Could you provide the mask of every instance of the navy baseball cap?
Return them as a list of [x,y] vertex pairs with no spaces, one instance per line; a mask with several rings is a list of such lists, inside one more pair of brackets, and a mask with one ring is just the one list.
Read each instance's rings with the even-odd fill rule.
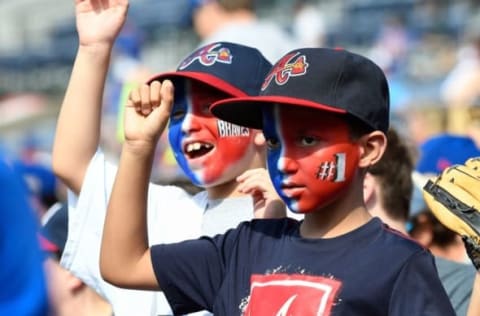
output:
[[41,248],[47,252],[56,255],[58,260],[59,260],[64,250],[66,244],[68,233],[68,206],[65,202],[61,204],[56,204],[49,209],[45,215],[46,219],[45,223],[42,226],[39,237]]
[[244,126],[258,129],[262,129],[262,106],[266,104],[276,104],[308,107],[336,113],[348,114],[358,119],[374,130],[379,130],[386,133],[389,126],[389,93],[388,84],[384,74],[380,67],[367,58],[342,49],[314,48],[302,48],[292,51],[283,56],[273,67],[265,78],[258,96],[253,97],[233,98],[215,102],[210,109],[213,114],[223,120]]
[[201,47],[182,60],[176,71],[157,74],[147,81],[150,83],[155,80],[162,81],[168,79],[174,81],[177,79],[189,79],[204,83],[225,93],[233,97],[241,97],[258,95],[261,86],[265,76],[271,68],[271,63],[255,48],[228,42],[215,42]]

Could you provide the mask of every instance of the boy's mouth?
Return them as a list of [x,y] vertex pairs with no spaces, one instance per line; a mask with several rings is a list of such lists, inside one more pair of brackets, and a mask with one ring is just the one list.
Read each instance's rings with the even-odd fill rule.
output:
[[305,188],[305,186],[293,183],[283,183],[281,187],[281,189],[284,195],[290,198],[298,197],[300,195],[304,192]]
[[196,141],[185,144],[183,149],[185,154],[189,159],[193,159],[198,158],[208,153],[213,150],[214,146],[213,144],[205,142],[197,141]]

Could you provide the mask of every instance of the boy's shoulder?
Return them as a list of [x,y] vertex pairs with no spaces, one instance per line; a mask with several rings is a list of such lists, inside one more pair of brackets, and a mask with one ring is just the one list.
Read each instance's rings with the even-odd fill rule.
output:
[[253,233],[259,233],[269,235],[273,237],[279,237],[282,235],[289,234],[297,232],[301,221],[288,217],[283,218],[275,218],[257,219],[253,219],[249,221],[244,222],[239,225],[239,229],[245,229],[250,231]]
[[[371,255],[375,257],[379,254],[398,258],[402,257],[406,260],[412,256],[419,253],[428,252],[428,250],[408,236],[392,228],[385,224],[378,218],[371,219],[371,221],[355,230],[338,237],[329,239],[318,239],[317,246],[321,248],[325,246],[331,249],[333,244],[338,249],[343,249],[350,248],[353,244],[357,250],[362,249],[366,251],[372,251]],[[298,241],[303,240],[299,232],[301,221],[287,217],[279,219],[255,219],[241,223],[236,230],[240,235],[245,234],[256,234],[267,235],[276,238],[280,238],[289,235]],[[313,240],[309,239],[310,244],[316,242]]]
[[390,240],[391,242],[395,242],[406,247],[410,247],[414,249],[427,249],[424,247],[414,239],[402,232],[395,229],[384,223],[381,223],[381,228],[389,238],[386,240]]
[[423,246],[415,240],[403,233],[394,229],[383,223],[382,222],[381,226],[381,235],[382,237],[378,239],[377,246],[379,251],[385,256],[391,256],[399,259],[403,257],[406,260],[413,256],[417,254],[424,253],[429,253],[429,250]]
[[266,229],[282,230],[290,228],[296,227],[302,222],[298,220],[290,217],[285,217],[281,218],[255,218],[247,222],[249,227],[253,228]]

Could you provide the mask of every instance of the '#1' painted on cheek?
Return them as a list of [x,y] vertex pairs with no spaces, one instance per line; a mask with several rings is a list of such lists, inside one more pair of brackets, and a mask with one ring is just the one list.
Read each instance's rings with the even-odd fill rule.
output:
[[335,161],[330,161],[322,162],[318,168],[318,171],[315,177],[320,180],[325,181],[341,182],[345,180],[345,153],[338,153],[334,155],[335,157]]

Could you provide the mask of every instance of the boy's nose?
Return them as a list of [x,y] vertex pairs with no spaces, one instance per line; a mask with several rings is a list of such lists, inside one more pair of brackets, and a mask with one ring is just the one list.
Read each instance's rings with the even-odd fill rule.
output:
[[278,170],[279,170],[284,173],[288,174],[295,173],[298,169],[298,164],[296,160],[287,156],[283,156],[279,158],[277,165]]
[[187,113],[185,117],[184,121],[182,125],[182,132],[189,134],[200,130],[201,129],[201,125],[200,121],[198,117],[190,113]]

